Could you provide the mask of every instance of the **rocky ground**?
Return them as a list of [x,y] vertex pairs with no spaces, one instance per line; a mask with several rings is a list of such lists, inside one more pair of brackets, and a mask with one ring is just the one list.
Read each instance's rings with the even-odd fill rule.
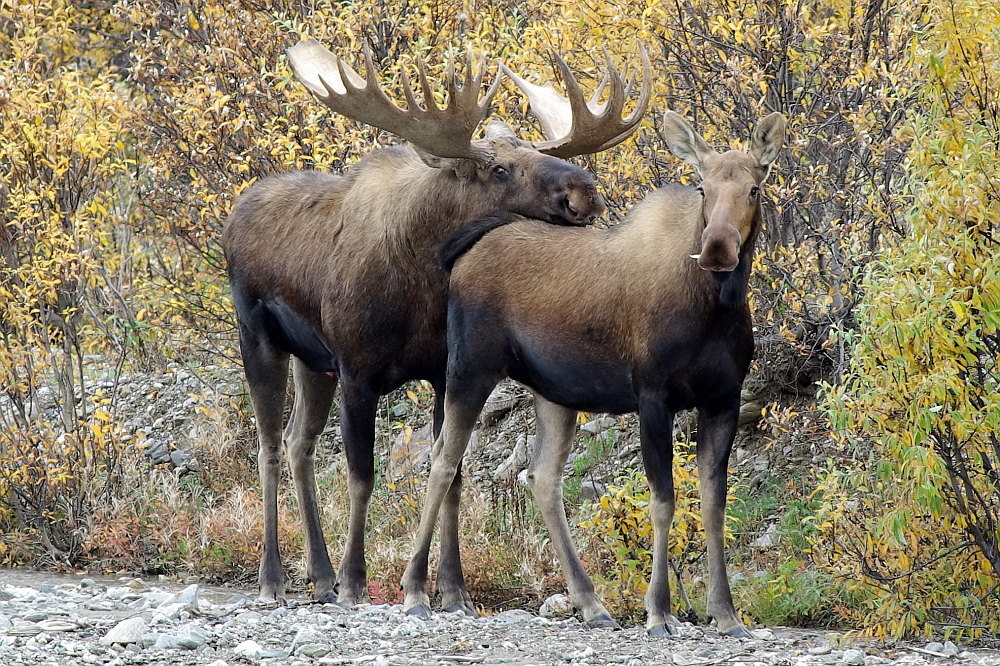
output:
[[545,618],[521,609],[474,619],[457,614],[437,614],[426,620],[403,615],[400,605],[370,605],[350,609],[291,600],[286,607],[257,606],[249,596],[211,588],[153,583],[139,579],[97,580],[88,577],[0,572],[0,663],[9,666],[25,664],[212,664],[363,664],[375,666],[430,664],[580,664],[710,666],[718,664],[826,665],[849,666],[956,664],[1000,666],[1000,652],[960,647],[949,643],[879,645],[847,642],[836,634],[795,630],[756,630],[754,639],[722,638],[712,629],[683,624],[676,639],[649,639],[640,627],[617,631],[589,629],[574,619]]

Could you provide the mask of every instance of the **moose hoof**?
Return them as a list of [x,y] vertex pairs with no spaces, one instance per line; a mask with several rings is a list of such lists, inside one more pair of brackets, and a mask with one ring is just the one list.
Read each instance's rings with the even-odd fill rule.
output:
[[720,630],[720,634],[728,637],[737,638],[753,638],[753,636],[747,628],[741,625],[737,625],[725,630]]
[[656,638],[672,637],[675,633],[673,627],[666,623],[648,626],[646,630],[648,636]]
[[332,591],[328,591],[314,596],[315,603],[324,604],[337,604],[337,595]]
[[467,602],[456,602],[447,607],[443,608],[443,612],[449,613],[456,612],[461,612],[470,617],[479,617],[479,614],[473,606]]
[[432,612],[430,606],[426,604],[419,604],[405,610],[405,614],[424,619],[428,619],[432,617]]
[[585,622],[585,624],[588,628],[603,629],[617,630],[621,629],[620,625],[609,615],[605,614],[600,614]]
[[287,605],[287,600],[283,597],[274,597],[270,596],[266,597],[262,596],[256,599],[254,605],[259,607],[270,608],[282,607]]

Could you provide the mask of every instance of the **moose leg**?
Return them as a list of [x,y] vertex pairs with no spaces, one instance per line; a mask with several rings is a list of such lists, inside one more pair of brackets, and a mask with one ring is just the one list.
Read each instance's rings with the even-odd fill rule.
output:
[[706,532],[709,575],[709,586],[707,602],[707,613],[716,621],[719,632],[725,635],[749,638],[750,634],[736,615],[726,568],[724,546],[724,525],[727,490],[728,461],[738,422],[739,402],[737,398],[729,401],[721,408],[699,408],[697,455],[701,488],[702,514]]
[[364,548],[366,518],[374,483],[374,447],[377,394],[355,378],[349,381],[346,377],[341,377],[341,428],[348,465],[350,512],[347,541],[338,576],[338,604],[351,606],[369,601]]
[[284,577],[278,549],[277,525],[278,521],[277,497],[281,468],[281,429],[288,370],[288,355],[275,348],[262,334],[258,335],[241,323],[240,330],[240,342],[245,374],[248,384],[258,432],[258,466],[263,499],[264,536],[259,575],[260,592],[258,600],[265,603],[284,603]]
[[307,560],[306,573],[314,587],[313,596],[317,601],[329,603],[337,602],[334,590],[335,579],[323,535],[316,498],[315,467],[315,446],[327,422],[337,383],[336,378],[311,370],[297,358],[293,360],[293,374],[295,389],[295,397],[291,416],[285,431],[284,438],[288,451],[289,463],[296,489],[301,517],[305,530]]
[[672,464],[673,452],[672,429],[673,415],[666,407],[662,397],[641,399],[639,413],[641,449],[644,467],[651,493],[650,512],[653,526],[652,573],[645,599],[647,633],[651,636],[666,636],[672,634],[676,621],[672,614],[669,580],[669,536],[675,505],[675,497]]
[[528,482],[537,501],[567,579],[568,590],[574,606],[579,610],[586,624],[596,627],[618,627],[616,623],[596,595],[593,583],[583,567],[571,536],[563,502],[563,472],[571,446],[576,424],[576,411],[562,407],[534,394],[537,430],[532,459],[527,474]]
[[434,446],[431,471],[413,554],[402,578],[401,585],[405,594],[404,609],[406,613],[426,617],[430,615],[429,598],[426,591],[429,553],[434,527],[440,510],[455,482],[464,452],[480,411],[495,383],[479,382],[477,386],[467,387],[454,391],[450,387],[446,394],[443,426]]
[[[441,595],[442,609],[447,612],[461,611],[470,616],[478,615],[471,597],[466,588],[460,557],[459,542],[459,514],[462,480],[461,464],[460,463],[441,508],[440,557],[436,582],[436,589]],[[444,416],[444,386],[442,382],[435,386],[434,427],[435,441],[440,434]]]

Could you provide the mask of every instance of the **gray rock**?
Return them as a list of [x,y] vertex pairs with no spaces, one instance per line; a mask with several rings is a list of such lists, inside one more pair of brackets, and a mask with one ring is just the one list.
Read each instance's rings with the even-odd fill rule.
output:
[[148,438],[144,441],[146,446],[145,455],[155,464],[162,464],[170,462],[170,453],[169,448],[166,442],[162,440],[153,438]]
[[580,499],[594,501],[599,499],[606,493],[606,486],[599,482],[590,479],[586,479],[581,482],[580,491]]
[[514,447],[509,457],[496,468],[492,475],[495,480],[507,482],[515,478],[520,471],[526,468],[528,461],[528,448],[533,443],[534,435],[527,437],[522,433],[518,436]]
[[740,406],[738,426],[743,427],[753,425],[760,421],[762,417],[763,406],[756,402],[747,402]]
[[573,606],[568,596],[564,594],[556,594],[547,598],[543,603],[539,609],[539,614],[542,618],[553,619],[557,619],[567,617],[573,614]]
[[297,647],[293,654],[296,654],[314,659],[324,657],[332,651],[332,646],[320,643],[307,643]]
[[188,606],[196,609],[199,590],[199,587],[196,583],[188,586],[181,591],[171,595],[159,603],[158,606],[160,608],[176,604],[180,604]]
[[148,624],[146,620],[140,617],[133,617],[122,621],[115,625],[105,636],[100,639],[101,645],[126,644],[138,642],[141,637],[147,632]]
[[304,628],[299,630],[293,639],[290,648],[292,653],[295,654],[298,648],[305,644],[312,643],[319,643],[325,640],[325,636],[316,630],[308,628]]
[[580,426],[580,430],[591,435],[597,435],[608,430],[617,424],[617,420],[607,416],[600,416]]
[[258,661],[261,659],[262,649],[260,645],[254,640],[245,640],[234,648],[233,651],[235,655],[252,661]]
[[193,650],[198,648],[207,643],[209,636],[208,632],[193,622],[183,625],[174,637],[179,648]]
[[122,600],[130,596],[134,596],[134,591],[130,588],[122,586],[107,587],[105,594],[109,599],[116,600]]
[[250,610],[240,613],[235,618],[231,619],[233,623],[248,624],[254,624],[260,621],[263,616],[258,612]]
[[840,666],[864,666],[866,662],[865,654],[861,651],[856,649],[846,649],[842,655],[839,661]]
[[[160,633],[162,634],[155,634],[156,639],[150,647],[155,651],[165,651],[177,649],[180,647],[178,639],[174,635]],[[143,638],[143,642],[145,642],[145,635]]]
[[525,391],[511,382],[501,382],[493,391],[485,403],[480,415],[480,421],[486,429],[492,427],[519,405],[528,403],[530,399]]
[[494,621],[505,625],[519,624],[529,622],[534,620],[535,616],[525,610],[519,609],[513,609],[515,610],[504,611],[493,618]]
[[178,449],[171,452],[169,455],[170,462],[178,469],[193,470],[197,470],[197,463],[191,453],[185,450]]
[[776,545],[779,540],[776,523],[771,523],[761,535],[750,544],[750,548],[763,549],[771,548]]

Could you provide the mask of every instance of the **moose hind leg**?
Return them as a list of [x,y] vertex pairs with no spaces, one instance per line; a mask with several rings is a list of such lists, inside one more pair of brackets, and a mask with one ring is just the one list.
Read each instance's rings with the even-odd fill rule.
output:
[[303,362],[296,358],[293,362],[293,374],[295,389],[294,407],[284,437],[288,452],[290,469],[296,489],[301,518],[305,529],[307,563],[306,573],[313,586],[313,595],[317,601],[331,603],[336,601],[334,574],[323,535],[316,497],[315,464],[315,449],[320,435],[325,427],[333,400],[337,381],[335,377],[310,370]]
[[258,466],[263,499],[263,515],[264,525],[263,546],[259,570],[259,601],[267,603],[284,603],[284,577],[279,555],[277,529],[278,520],[277,497],[281,468],[281,423],[287,385],[288,355],[275,347],[264,335],[241,322],[240,341],[243,363],[258,430]]
[[357,379],[349,381],[341,376],[341,429],[347,458],[350,508],[349,526],[346,545],[338,576],[338,603],[345,606],[351,606],[369,601],[364,544],[367,513],[374,484],[374,455],[375,421],[378,395]]
[[707,602],[707,613],[715,619],[720,634],[736,637],[751,637],[750,633],[739,619],[734,606],[725,563],[724,526],[728,476],[728,459],[737,428],[739,399],[731,401],[722,409],[699,409],[697,456],[701,488],[702,515],[706,533],[709,574],[709,586]]
[[548,401],[535,393],[535,404],[537,429],[535,445],[527,476],[528,481],[539,507],[567,579],[568,590],[574,606],[580,611],[584,621],[590,626],[616,628],[617,624],[598,598],[592,581],[584,569],[571,536],[563,502],[563,472],[571,446],[576,424],[576,412]]
[[642,400],[639,411],[641,450],[644,467],[651,493],[650,512],[653,525],[652,573],[645,599],[647,633],[651,636],[670,636],[677,622],[672,613],[669,583],[669,536],[675,505],[675,499],[672,463],[673,454],[672,415],[667,409],[661,396]]

